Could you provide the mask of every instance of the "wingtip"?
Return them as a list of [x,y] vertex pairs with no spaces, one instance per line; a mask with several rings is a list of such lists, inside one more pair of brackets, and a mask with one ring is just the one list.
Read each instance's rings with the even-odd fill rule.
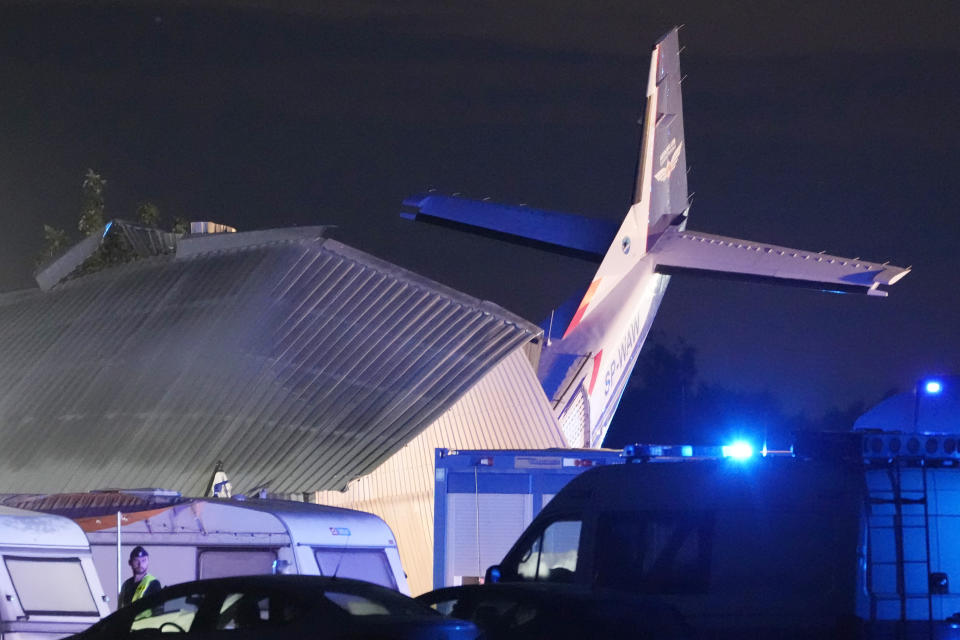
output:
[[887,283],[889,285],[893,285],[911,272],[912,267],[906,267],[898,273],[892,277],[890,279]]

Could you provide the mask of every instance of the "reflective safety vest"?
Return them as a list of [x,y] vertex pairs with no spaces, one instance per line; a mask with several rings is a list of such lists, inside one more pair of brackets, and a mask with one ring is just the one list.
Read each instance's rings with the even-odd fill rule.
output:
[[149,585],[157,579],[149,574],[145,574],[142,580],[140,581],[135,589],[131,598],[131,602],[134,602],[140,599],[144,594]]
[[[157,580],[155,577],[149,574],[145,574],[143,578],[136,587],[131,598],[131,604],[142,597],[151,583]],[[151,617],[153,611],[148,609],[135,616],[134,620],[139,620]]]

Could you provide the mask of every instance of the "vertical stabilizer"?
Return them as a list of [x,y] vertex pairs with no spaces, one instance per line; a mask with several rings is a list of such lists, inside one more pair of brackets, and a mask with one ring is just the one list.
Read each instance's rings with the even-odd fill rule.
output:
[[669,277],[655,272],[650,250],[671,225],[683,225],[688,204],[677,28],[673,29],[654,46],[647,82],[647,96],[633,202],[604,256],[597,272],[560,340],[554,340],[544,349],[539,375],[557,411],[563,432],[572,446],[600,446],[665,290]]
[[685,147],[683,126],[678,34],[675,27],[654,46],[647,84],[647,97],[633,202],[596,275],[564,335],[568,336],[638,263],[667,227],[683,215],[688,205]]
[[652,154],[648,162],[652,160],[652,164],[643,165],[638,173],[633,202],[649,201],[648,219],[649,227],[647,250],[655,240],[688,206],[686,155],[682,112],[681,77],[679,59],[678,32],[675,28],[657,44],[655,50],[648,87],[647,110],[653,114],[653,127],[644,127],[644,146],[652,132]]

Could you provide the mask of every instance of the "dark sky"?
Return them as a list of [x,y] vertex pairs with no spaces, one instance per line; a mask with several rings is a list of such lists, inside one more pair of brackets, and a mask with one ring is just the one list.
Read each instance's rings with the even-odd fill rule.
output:
[[108,178],[108,216],[132,218],[138,201],[154,200],[168,218],[212,219],[244,230],[288,225],[337,224],[335,238],[538,321],[592,276],[596,266],[403,221],[397,215],[402,198],[427,188],[620,220],[629,204],[651,44],[675,23],[682,25],[685,114],[693,229],[915,267],[886,300],[674,277],[654,327],[665,341],[681,337],[697,349],[700,379],[746,390],[770,389],[788,409],[814,414],[861,399],[868,404],[928,373],[956,371],[960,352],[956,209],[960,194],[957,115],[960,111],[960,9],[956,3],[596,2],[473,3],[440,9],[440,3],[355,2],[317,9],[306,2],[279,10],[266,2],[149,4],[4,4],[0,29],[0,292],[30,287],[43,222],[75,229],[82,173],[90,166]]

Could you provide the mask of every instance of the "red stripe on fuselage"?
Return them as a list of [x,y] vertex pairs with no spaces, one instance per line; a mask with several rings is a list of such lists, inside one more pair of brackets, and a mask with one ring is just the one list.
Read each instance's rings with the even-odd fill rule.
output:
[[600,283],[601,279],[598,279],[593,281],[585,294],[583,299],[577,311],[572,319],[562,338],[566,338],[580,322],[586,310]]
[[593,369],[590,383],[588,387],[588,395],[592,395],[594,388],[596,382],[598,377],[603,350],[602,352],[602,348],[593,358]]

